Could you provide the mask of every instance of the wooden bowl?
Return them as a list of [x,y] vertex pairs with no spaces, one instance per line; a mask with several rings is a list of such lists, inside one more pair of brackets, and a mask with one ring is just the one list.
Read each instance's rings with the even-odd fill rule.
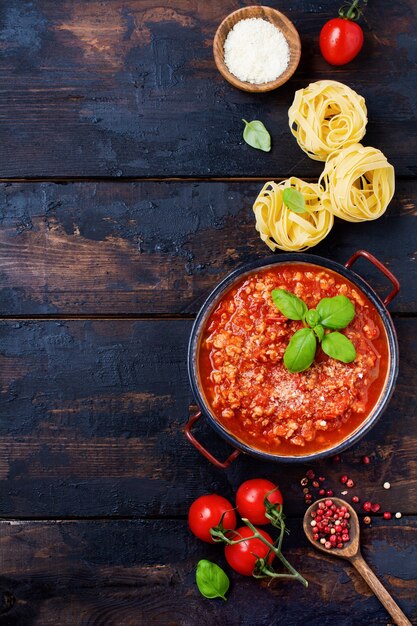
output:
[[[228,15],[221,23],[216,32],[213,43],[213,49],[216,66],[224,78],[236,88],[249,92],[265,92],[273,90],[285,83],[294,73],[299,63],[301,54],[301,44],[299,34],[292,22],[283,14],[275,9],[263,6],[248,6],[235,11]],[[276,80],[258,84],[254,84],[240,80],[233,74],[228,69],[224,61],[224,43],[229,32],[240,19],[261,18],[268,21],[281,30],[288,43],[290,51],[290,60],[287,68]]]

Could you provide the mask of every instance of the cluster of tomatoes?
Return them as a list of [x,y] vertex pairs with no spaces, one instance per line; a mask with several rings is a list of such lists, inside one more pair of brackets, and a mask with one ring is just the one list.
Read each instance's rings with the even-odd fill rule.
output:
[[[253,574],[258,560],[267,558],[269,563],[273,560],[274,554],[270,552],[266,543],[259,539],[253,537],[253,530],[247,526],[242,526],[236,529],[237,521],[236,511],[228,499],[216,494],[202,496],[193,502],[189,510],[188,520],[190,529],[197,538],[209,543],[216,543],[210,531],[221,525],[224,532],[230,531],[229,536],[234,539],[245,539],[245,541],[225,545],[225,557],[229,565],[237,572],[243,575],[249,576]],[[273,544],[273,540],[267,532],[257,527],[271,523],[266,516],[265,499],[267,495],[270,505],[282,505],[283,499],[280,490],[271,481],[259,478],[246,481],[241,484],[236,494],[236,508],[241,517],[248,520],[254,525],[257,531],[269,544]]]

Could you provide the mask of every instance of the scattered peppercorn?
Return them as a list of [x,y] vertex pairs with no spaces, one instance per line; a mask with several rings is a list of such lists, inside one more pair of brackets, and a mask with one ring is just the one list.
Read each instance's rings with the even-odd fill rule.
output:
[[367,501],[363,503],[362,507],[364,511],[369,512],[371,511],[372,503],[368,501]]
[[313,470],[311,469],[309,469],[306,473],[306,477],[311,480],[315,478],[315,474]]
[[360,500],[358,496],[356,494],[355,496],[351,496],[353,497],[351,498],[353,503],[358,503]]
[[304,487],[306,488],[303,488],[303,494],[305,494],[309,493],[309,491],[308,487]]
[[368,525],[371,524],[371,517],[367,516],[365,516],[363,522],[364,520],[364,523]]
[[384,519],[388,520],[392,518],[392,514],[389,512],[384,512],[383,515]]
[[373,513],[377,513],[380,509],[381,508],[380,505],[375,503],[371,505],[371,509]]
[[305,477],[301,479],[300,483],[303,487],[308,485],[308,479]]
[[346,482],[346,486],[349,488],[355,487],[354,486],[355,484],[353,480],[352,479],[348,479]]
[[403,516],[402,515],[400,512],[396,512],[398,513],[395,513],[395,516],[398,520],[399,519]]
[[389,482],[385,482],[383,485],[384,489],[388,489],[386,490],[390,489],[391,486]]
[[330,489],[326,491],[326,496],[332,497],[334,494],[332,490]]
[[318,478],[319,482],[324,482],[325,481],[325,477],[320,477]]
[[341,475],[340,482],[343,484],[347,483],[348,479],[348,476],[347,475],[343,475],[342,477]]
[[322,496],[326,495],[326,490],[324,489],[320,489],[318,493],[321,497]]
[[371,461],[369,456],[363,456],[362,459],[362,463],[368,465],[366,464],[370,464]]

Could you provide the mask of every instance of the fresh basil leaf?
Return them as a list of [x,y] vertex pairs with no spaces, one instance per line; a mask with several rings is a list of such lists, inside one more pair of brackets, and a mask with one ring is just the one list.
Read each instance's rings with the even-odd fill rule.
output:
[[319,323],[320,319],[320,317],[318,313],[315,309],[310,309],[312,310],[308,310],[307,314],[305,316],[305,320],[308,325],[313,328]]
[[324,337],[321,343],[321,347],[326,354],[332,358],[341,361],[345,363],[349,363],[355,360],[356,356],[356,351],[352,342],[344,335],[338,332],[331,332]]
[[203,596],[210,599],[220,597],[226,601],[225,595],[229,588],[230,582],[228,577],[224,571],[216,564],[207,560],[200,560],[198,563],[196,573],[196,582],[199,590]]
[[319,341],[321,343],[324,337],[324,327],[319,324],[313,328],[313,330]]
[[268,152],[271,150],[271,138],[269,133],[262,122],[258,120],[254,120],[250,122],[248,122],[244,119],[241,120],[245,123],[245,127],[243,133],[243,138],[246,143],[252,147],[263,151]]
[[304,328],[297,331],[292,337],[288,345],[284,354],[284,365],[290,372],[294,373],[303,371],[311,365],[315,356],[317,343],[315,335],[312,329]]
[[294,212],[301,214],[306,212],[305,198],[304,198],[303,194],[293,187],[288,187],[290,188],[285,188],[282,194],[282,199],[284,203],[288,208]]
[[299,298],[290,292],[282,289],[274,289],[271,294],[273,302],[283,315],[292,320],[302,320],[308,309],[305,303]]
[[322,299],[317,306],[317,311],[320,317],[320,322],[324,327],[332,329],[343,329],[352,321],[355,315],[355,309],[353,304],[350,299],[343,295],[339,295],[334,297]]

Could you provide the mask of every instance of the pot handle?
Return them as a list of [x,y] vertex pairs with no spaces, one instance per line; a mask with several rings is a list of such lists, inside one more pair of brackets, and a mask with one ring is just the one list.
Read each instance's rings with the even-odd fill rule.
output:
[[184,429],[185,435],[195,448],[215,466],[221,469],[227,469],[230,465],[238,456],[240,454],[240,450],[234,450],[230,456],[223,462],[220,461],[213,456],[209,451],[204,448],[202,444],[197,441],[194,436],[191,432],[191,429],[196,422],[198,421],[202,414],[201,411],[199,411],[190,417]]
[[369,252],[364,250],[359,250],[355,252],[345,264],[346,269],[351,267],[359,257],[365,258],[384,274],[393,285],[393,289],[384,300],[383,303],[386,306],[391,302],[398,293],[400,289],[400,284],[398,280],[386,266]]

